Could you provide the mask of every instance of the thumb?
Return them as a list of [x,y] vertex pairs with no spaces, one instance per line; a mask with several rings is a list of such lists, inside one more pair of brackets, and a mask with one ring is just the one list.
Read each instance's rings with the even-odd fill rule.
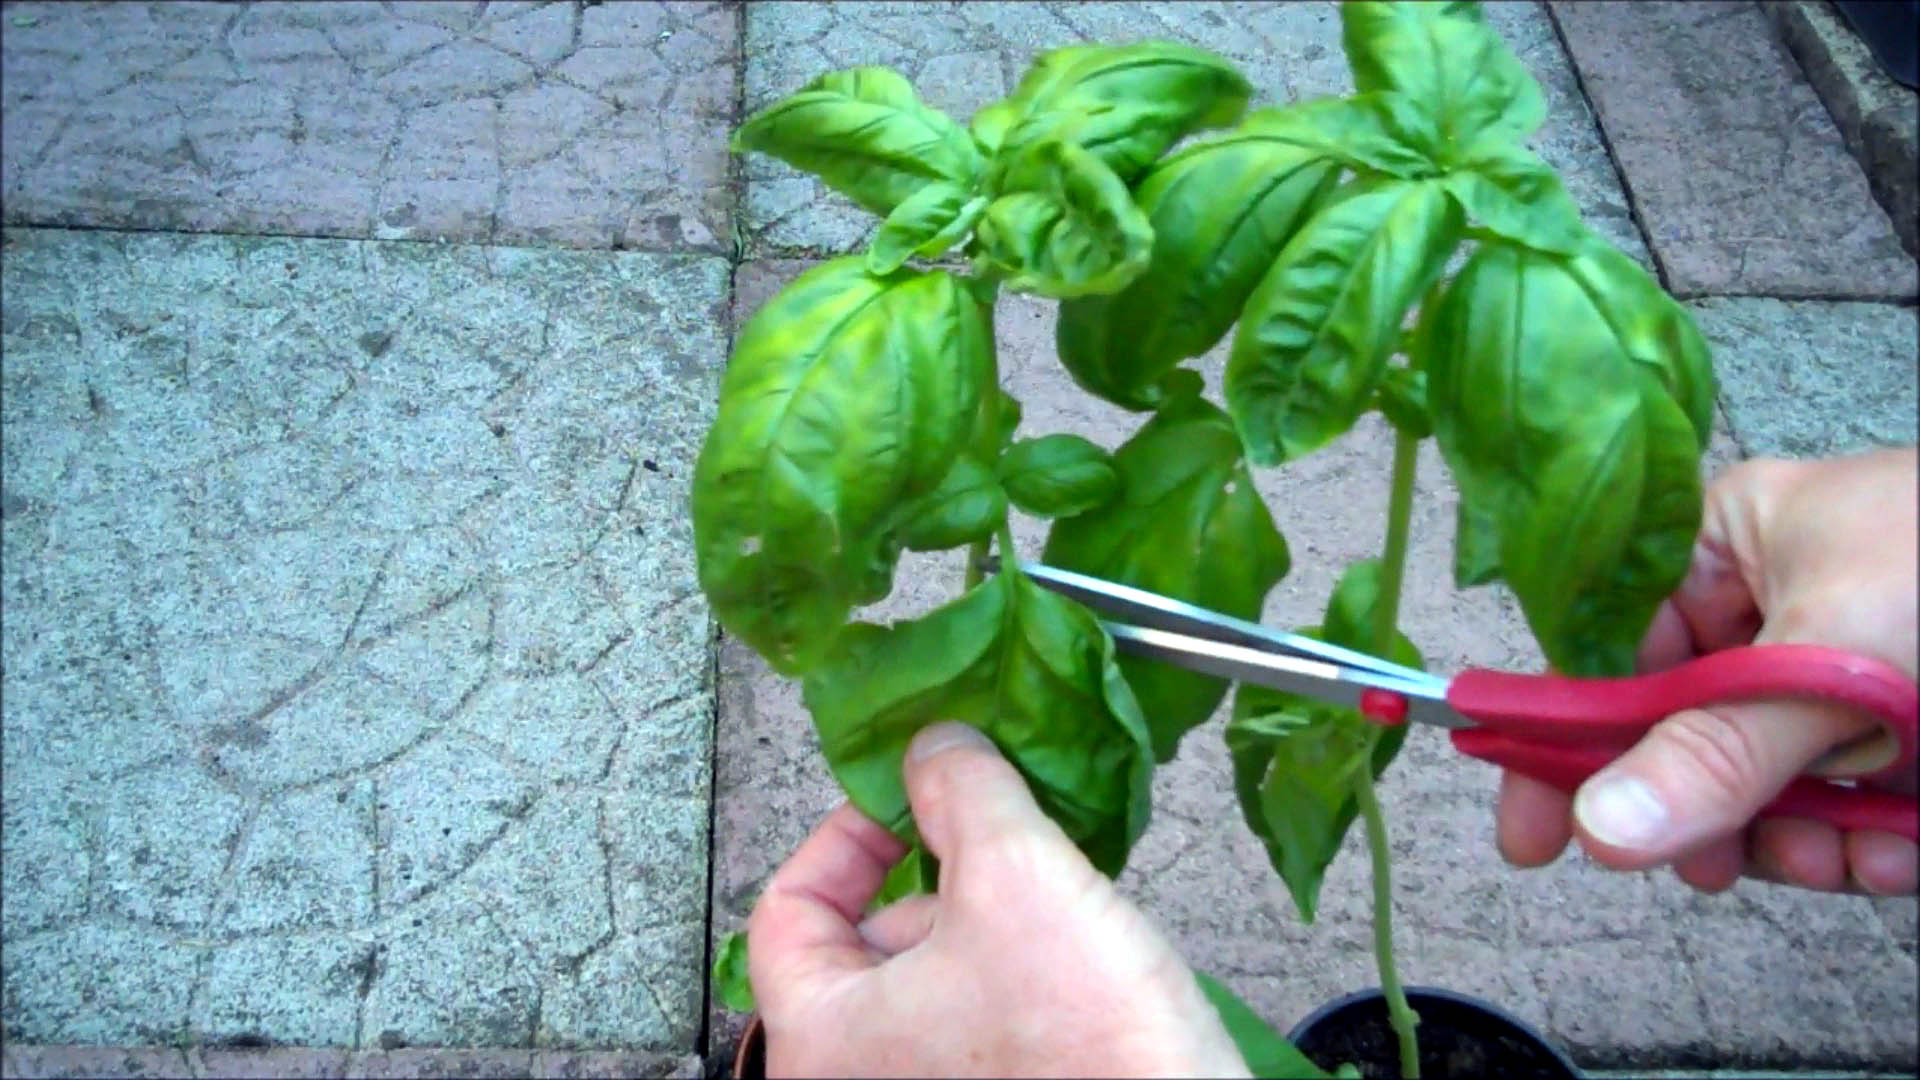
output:
[[918,830],[929,851],[944,863],[954,862],[966,852],[999,838],[1026,833],[1051,834],[1066,842],[1065,836],[1036,804],[1022,776],[1000,753],[987,737],[968,725],[944,722],[921,730],[910,743],[904,764],[905,785]]
[[1583,844],[1596,860],[1615,869],[1636,870],[1664,864],[1710,840],[1738,832],[1795,777],[1832,748],[1863,731],[1863,719],[1843,707],[1813,702],[1767,701],[1686,710],[1667,718],[1649,731],[1634,748],[1582,784],[1573,804],[1575,824]]

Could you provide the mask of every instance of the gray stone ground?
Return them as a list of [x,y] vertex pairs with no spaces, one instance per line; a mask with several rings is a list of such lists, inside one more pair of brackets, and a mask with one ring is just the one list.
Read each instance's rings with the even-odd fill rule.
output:
[[[706,1008],[704,938],[738,925],[763,877],[835,800],[793,688],[712,628],[694,581],[684,499],[728,330],[811,260],[859,246],[869,223],[812,181],[760,159],[728,165],[727,125],[828,67],[894,63],[936,104],[963,115],[1009,88],[1035,49],[1081,40],[1173,36],[1234,57],[1273,103],[1347,89],[1331,4],[7,4],[3,7],[4,368],[0,370],[0,574],[4,619],[4,1072],[8,1075],[682,1075],[723,1066],[738,1019]],[[1553,116],[1537,143],[1596,226],[1690,297],[1725,382],[1714,467],[1751,454],[1828,452],[1915,438],[1914,271],[1833,124],[1753,6],[1506,4],[1490,13],[1546,86]],[[1394,829],[1404,975],[1490,997],[1543,1026],[1588,1066],[1915,1069],[1915,902],[1817,897],[1755,884],[1699,898],[1662,875],[1608,875],[1575,858],[1530,874],[1506,872],[1491,848],[1491,771],[1416,736],[1384,788]],[[1230,802],[1216,720],[1156,780],[1156,819],[1123,882],[1188,952],[1284,1027],[1326,998],[1370,984],[1363,861],[1347,851],[1327,879],[1320,924],[1303,928]],[[1337,567],[1379,547],[1385,430],[1366,423],[1333,449],[1260,479],[1296,561],[1265,614],[1280,625],[1312,620]],[[1405,624],[1438,668],[1539,663],[1509,599],[1447,586],[1453,488],[1433,457],[1424,458]],[[1133,421],[1076,394],[1051,356],[1051,304],[1009,297],[998,312],[1003,372],[1027,405],[1026,431],[1075,430],[1112,445]],[[882,610],[901,614],[937,603],[958,568],[928,556]]]

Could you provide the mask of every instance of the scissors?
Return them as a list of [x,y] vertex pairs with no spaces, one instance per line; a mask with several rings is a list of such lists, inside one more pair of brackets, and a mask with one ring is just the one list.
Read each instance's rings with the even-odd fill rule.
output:
[[1031,580],[1115,619],[1102,622],[1120,650],[1199,672],[1302,694],[1357,709],[1374,723],[1391,726],[1411,721],[1445,728],[1458,751],[1545,782],[1568,793],[1627,750],[1652,726],[1680,709],[1773,697],[1838,702],[1876,719],[1883,729],[1864,746],[1852,743],[1821,760],[1848,777],[1807,775],[1795,779],[1756,816],[1810,818],[1842,828],[1886,831],[1920,842],[1920,803],[1915,797],[1854,786],[1852,779],[1910,774],[1914,767],[1920,710],[1920,685],[1889,663],[1837,649],[1795,644],[1749,645],[1710,653],[1663,672],[1627,678],[1589,679],[1470,669],[1447,679],[1360,652],[1260,625],[1140,589],[1045,565],[1022,562],[1019,569]]

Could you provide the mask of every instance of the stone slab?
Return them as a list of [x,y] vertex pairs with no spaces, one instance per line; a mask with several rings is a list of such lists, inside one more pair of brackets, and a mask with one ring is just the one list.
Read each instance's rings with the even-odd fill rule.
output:
[[[1353,92],[1341,47],[1337,5],[1325,2],[1049,2],[916,4],[749,2],[745,15],[744,106],[748,112],[771,104],[825,71],[861,64],[888,64],[909,77],[925,100],[961,120],[1010,91],[1035,56],[1048,49],[1085,41],[1117,43],[1153,38],[1178,40],[1216,51],[1234,62],[1255,86],[1254,108]],[[1488,17],[1540,80],[1549,104],[1549,118],[1534,146],[1561,174],[1591,224],[1610,240],[1645,261],[1645,252],[1598,131],[1544,9],[1533,3],[1488,4]],[[743,218],[752,249],[764,256],[839,253],[862,247],[878,221],[812,178],[764,155],[746,155]]]
[[0,496],[4,586],[5,1033],[9,1042],[604,1049],[693,1053],[700,1027],[712,684],[710,621],[695,578],[684,486],[715,403],[729,275],[719,257],[19,228],[5,234]]
[[1717,298],[1690,302],[1697,323],[1713,348],[1724,410],[1735,436],[1750,455],[1798,457],[1827,456],[1882,446],[1913,445],[1920,436],[1920,338],[1915,309],[1885,304],[1777,300],[1765,298]]
[[286,1080],[338,1080],[345,1077],[428,1078],[623,1078],[669,1078],[691,1080],[702,1075],[700,1058],[693,1054],[671,1055],[610,1051],[573,1052],[513,1050],[412,1050],[359,1052],[299,1047],[247,1050],[130,1048],[8,1045],[0,1076],[25,1080],[53,1080],[66,1077],[106,1080],[153,1080],[160,1077],[181,1077],[193,1080],[242,1080],[253,1077],[277,1077]]
[[1832,116],[1851,152],[1861,164],[1876,198],[1886,210],[1908,253],[1920,256],[1920,94],[1895,82],[1881,68],[1870,50],[1826,0],[1784,0],[1762,6]]
[[1823,104],[1756,4],[1555,2],[1551,9],[1595,109],[1669,288],[1682,297],[1731,294],[1848,299],[1897,299],[1916,295],[1916,269]]
[[[1418,732],[1382,785],[1396,857],[1396,929],[1405,980],[1484,995],[1548,1031],[1591,1068],[1909,1067],[1915,1056],[1913,958],[1869,901],[1743,883],[1721,897],[1699,898],[1669,875],[1608,873],[1574,854],[1541,871],[1514,872],[1500,860],[1493,843],[1494,772],[1451,751],[1433,732]],[[1171,934],[1194,966],[1218,975],[1283,1030],[1331,998],[1378,983],[1370,949],[1370,894],[1362,836],[1356,829],[1325,880],[1319,921],[1303,926],[1262,848],[1243,825],[1231,790],[1221,715],[1185,738],[1180,756],[1155,774],[1154,819],[1120,881]],[[765,878],[840,796],[822,763],[796,684],[773,675],[746,646],[723,635],[716,740],[714,934],[741,927]],[[1286,468],[1259,472],[1257,482],[1291,547],[1295,569],[1270,595],[1263,621],[1288,627],[1317,621],[1338,568],[1380,550],[1391,433],[1373,417],[1332,446]],[[1449,573],[1456,492],[1429,442],[1420,459],[1403,625],[1439,672],[1484,665],[1537,671],[1543,662],[1511,598],[1499,589],[1454,590]],[[995,313],[1003,384],[1025,404],[1021,436],[1071,430],[1111,448],[1141,421],[1078,392],[1053,356],[1053,306],[1031,298],[1005,297]],[[958,552],[903,561],[892,596],[865,615],[894,619],[924,611],[958,591]],[[736,276],[736,311],[743,318],[808,264],[796,260],[745,264]],[[1741,452],[1722,424],[1707,457],[1710,472],[1738,460]],[[736,1039],[744,1019],[715,1010],[710,1021],[715,1051]],[[1016,515],[1014,537],[1024,556],[1038,556],[1042,524]],[[1852,1002],[1872,1002],[1872,1015],[1809,1025],[1807,1016],[1841,1017]],[[1216,389],[1225,353],[1218,348],[1200,365]]]
[[737,11],[723,2],[585,5],[577,3],[20,4],[11,4],[0,60],[8,133],[0,157],[6,223],[354,237],[404,238],[726,252],[732,243],[724,131],[734,112],[738,39]]

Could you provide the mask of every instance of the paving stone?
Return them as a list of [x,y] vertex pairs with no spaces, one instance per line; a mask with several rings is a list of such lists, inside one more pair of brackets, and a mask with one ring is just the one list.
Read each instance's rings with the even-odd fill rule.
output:
[[733,115],[738,15],[728,3],[660,3],[637,18],[622,5],[494,4],[470,17],[445,18],[434,4],[118,5],[16,4],[0,56],[9,133],[0,161],[7,223],[553,244],[576,247],[720,251],[731,241],[724,128]]
[[[827,71],[862,64],[891,65],[911,80],[925,101],[961,120],[1010,91],[1039,52],[1083,41],[1118,43],[1153,38],[1178,40],[1217,51],[1234,62],[1254,86],[1253,108],[1353,92],[1340,44],[1337,5],[1330,3],[976,3],[890,8],[869,3],[747,3],[745,16],[744,105],[750,111],[766,106]],[[1549,102],[1550,121],[1534,140],[1535,148],[1558,170],[1594,228],[1636,257],[1646,258],[1612,166],[1544,9],[1530,3],[1488,5],[1488,17],[1540,80]],[[745,155],[744,226],[762,255],[846,252],[864,245],[878,221],[815,180],[765,155]]]
[[304,1048],[221,1049],[196,1048],[187,1052],[189,1061],[194,1064],[193,1075],[204,1080],[243,1080],[248,1077],[271,1076],[292,1080],[332,1080],[345,1076],[350,1051]]
[[1756,4],[1659,3],[1623,5],[1555,0],[1552,9],[1623,174],[1669,288],[1683,297],[1723,294],[1876,299],[1910,298],[1916,291],[1916,269],[1833,121]]
[[[574,1020],[549,1024],[555,1044],[619,1045],[680,1060],[697,1040],[712,682],[709,619],[694,576],[683,485],[714,406],[728,268],[715,257],[14,229],[6,234],[0,523],[4,523],[7,879],[8,1038],[121,1044],[202,1035],[331,1046],[530,1046],[538,1001],[574,1001]],[[602,1007],[613,968],[640,1002]]]
[[[1916,1053],[1912,1037],[1870,1025],[1806,1027],[1803,1015],[1828,1015],[1837,994],[1870,1001],[1902,1023],[1913,1015],[1913,977],[1890,962],[1847,969],[1833,958],[1867,948],[1909,961],[1867,900],[1744,884],[1725,897],[1697,898],[1668,874],[1614,874],[1572,854],[1546,869],[1516,873],[1500,859],[1493,842],[1494,770],[1456,754],[1434,732],[1415,732],[1381,786],[1395,859],[1396,932],[1404,981],[1476,993],[1536,1023],[1588,1065],[1635,1068],[1704,1066],[1737,1059],[1750,1067],[1899,1067]],[[1121,879],[1121,887],[1166,928],[1193,966],[1219,976],[1283,1031],[1327,1000],[1378,983],[1371,952],[1370,884],[1362,833],[1354,830],[1324,880],[1317,922],[1307,927],[1241,816],[1230,787],[1221,714],[1185,738],[1178,759],[1156,770],[1153,821]],[[714,936],[741,927],[764,880],[841,796],[824,767],[795,683],[776,676],[743,644],[723,636],[716,744]],[[1376,416],[1331,446],[1281,470],[1263,470],[1256,480],[1292,550],[1294,570],[1270,595],[1262,621],[1283,627],[1317,622],[1337,567],[1378,552],[1384,528],[1392,434]],[[1512,600],[1502,589],[1454,590],[1450,573],[1456,492],[1430,443],[1421,455],[1402,623],[1437,672],[1473,665],[1539,671],[1543,661]],[[995,311],[1002,381],[1024,403],[1021,437],[1066,429],[1111,448],[1141,422],[1076,390],[1053,355],[1053,306],[1031,298],[1006,297]],[[894,619],[926,610],[957,589],[961,557],[948,552],[903,560],[894,593],[863,616]],[[737,274],[737,317],[745,318],[808,263],[745,263]],[[1765,1004],[1735,1012],[1705,1003],[1701,980],[1739,981],[1761,966],[1770,974]],[[1016,515],[1013,533],[1023,556],[1038,557],[1042,523]],[[730,1047],[744,1022],[715,1008],[709,1025],[714,1047]],[[1709,472],[1738,460],[1742,449],[1720,429],[1706,458]],[[1217,349],[1198,365],[1217,388],[1225,353]]]
[[1719,297],[1690,303],[1697,323],[1713,349],[1723,405],[1734,434],[1751,455],[1809,457],[1854,452],[1877,446],[1911,445],[1920,437],[1915,408],[1920,398],[1919,325],[1913,308],[1879,304]]
[[5,1075],[23,1080],[54,1080],[60,1078],[189,1076],[188,1060],[181,1050],[158,1047],[85,1047],[8,1045],[5,1050]]

